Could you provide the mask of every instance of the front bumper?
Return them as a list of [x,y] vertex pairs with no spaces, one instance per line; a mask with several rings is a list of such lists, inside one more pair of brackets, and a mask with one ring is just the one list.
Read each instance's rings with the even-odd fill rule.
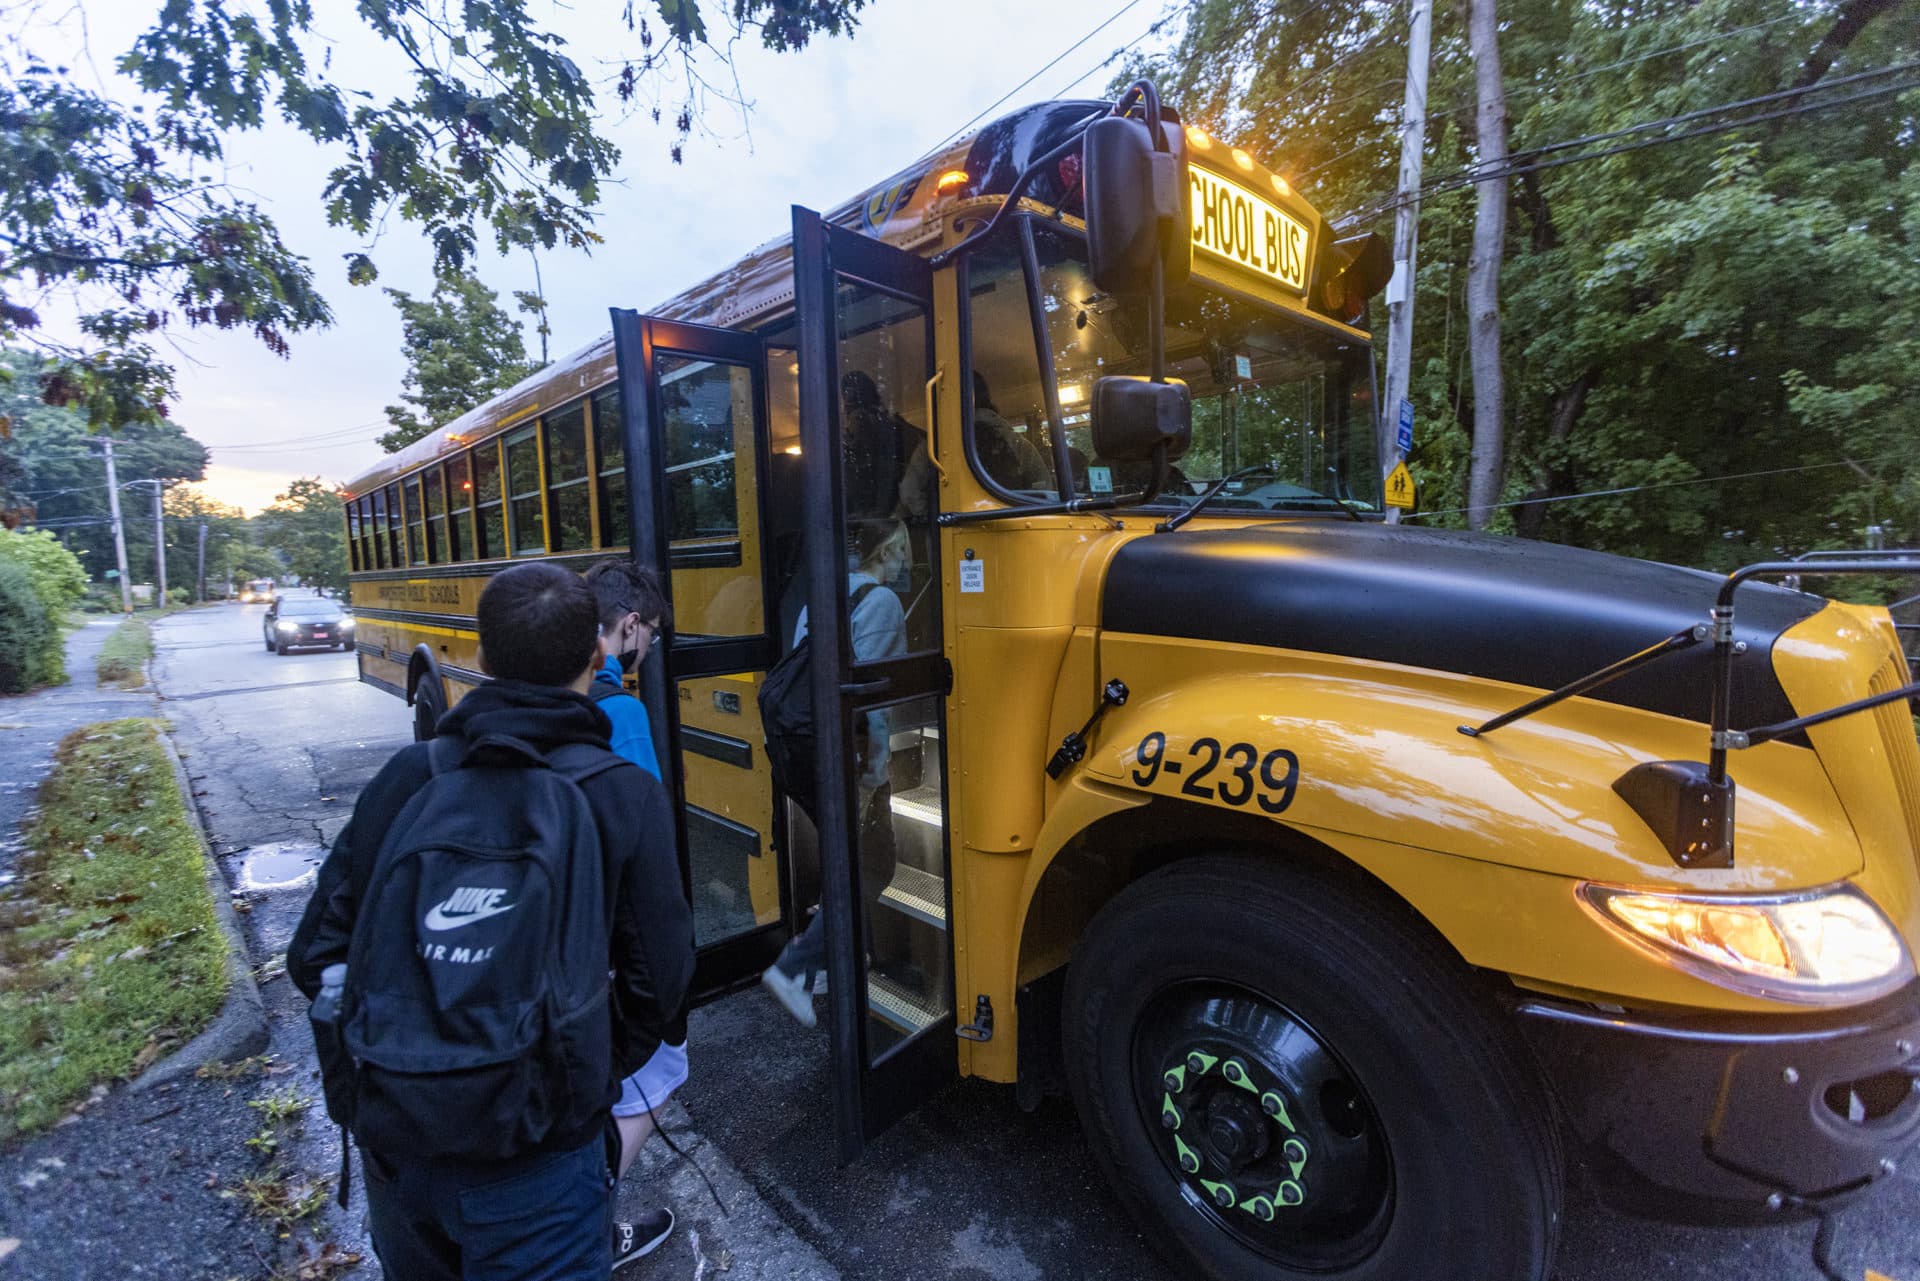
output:
[[1872,1005],[1816,1014],[1657,1021],[1540,999],[1524,1001],[1516,1012],[1559,1101],[1601,1199],[1619,1210],[1676,1222],[1725,1223],[1774,1221],[1793,1215],[1795,1198],[1837,1208],[1891,1171],[1920,1135],[1920,983]]

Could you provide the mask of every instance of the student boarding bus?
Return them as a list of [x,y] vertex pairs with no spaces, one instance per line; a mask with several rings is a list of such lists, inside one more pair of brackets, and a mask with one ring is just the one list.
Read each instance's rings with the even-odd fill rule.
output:
[[[1117,103],[1053,102],[1012,113],[823,214],[794,208],[791,231],[644,313],[615,306],[610,333],[386,460],[351,484],[347,512],[360,677],[410,702],[420,733],[479,681],[474,612],[490,573],[527,557],[579,569],[619,556],[665,568],[676,628],[638,673],[673,796],[706,996],[734,991],[766,967],[820,890],[830,934],[829,1037],[842,1159],[957,1074],[1012,1085],[1009,1103],[1069,1091],[1117,1196],[1186,1275],[1214,1278],[1547,1278],[1568,1166],[1581,1164],[1616,1206],[1723,1224],[1821,1214],[1889,1175],[1919,1127],[1920,754],[1906,702],[1916,691],[1887,613],[1769,585],[1769,565],[1726,579],[1554,545],[1386,522],[1368,300],[1387,274],[1377,240],[1335,241],[1324,218],[1263,161],[1182,123],[1141,83]],[[818,831],[773,789],[755,698],[807,612],[812,640]],[[848,603],[881,575],[904,623],[886,654],[854,654]],[[862,560],[880,538],[904,538],[908,554]]]

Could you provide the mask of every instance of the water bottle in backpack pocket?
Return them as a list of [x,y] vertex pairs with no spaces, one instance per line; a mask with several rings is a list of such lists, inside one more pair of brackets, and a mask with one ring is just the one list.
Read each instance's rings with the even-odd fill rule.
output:
[[340,1042],[353,1064],[348,1122],[362,1145],[411,1155],[497,1161],[528,1152],[552,1135],[592,1125],[607,1105],[612,1081],[608,986],[608,910],[599,835],[579,782],[622,762],[603,748],[565,747],[548,756],[517,740],[495,735],[468,746],[459,740],[435,740],[432,778],[404,807],[387,834],[359,902],[341,999]]

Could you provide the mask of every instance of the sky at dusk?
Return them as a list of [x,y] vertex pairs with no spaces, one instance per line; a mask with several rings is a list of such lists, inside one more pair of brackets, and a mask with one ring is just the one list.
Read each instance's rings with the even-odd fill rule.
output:
[[[751,37],[737,44],[736,63],[749,112],[713,101],[678,167],[668,157],[675,96],[663,101],[666,124],[656,126],[644,110],[606,127],[623,158],[601,201],[597,226],[606,241],[588,255],[558,249],[541,256],[555,359],[607,330],[609,306],[648,308],[726,266],[747,250],[786,231],[793,203],[824,210],[869,187],[921,155],[1110,17],[1114,21],[992,113],[1055,97],[1097,95],[1113,72],[1102,63],[1121,45],[1152,48],[1165,37],[1145,35],[1164,10],[1163,0],[1138,0],[1115,18],[1117,0],[985,0],[958,9],[919,0],[872,0],[852,38],[822,39],[800,53],[768,54]],[[167,356],[177,365],[180,394],[171,416],[213,452],[204,491],[255,512],[298,475],[343,483],[379,458],[384,406],[397,401],[405,371],[398,314],[380,289],[347,285],[342,255],[367,247],[351,232],[327,226],[322,195],[333,154],[289,127],[229,136],[226,177],[273,216],[290,246],[309,257],[336,318],[331,329],[293,336],[291,359],[279,359],[240,333],[177,332]],[[28,44],[49,58],[67,56],[76,82],[128,101],[137,93],[112,65],[154,15],[160,0],[90,0],[55,30],[34,34]],[[336,81],[390,95],[409,88],[397,54],[354,22],[344,4],[316,4],[316,27],[331,43]],[[620,0],[577,0],[543,9],[536,0],[531,9],[568,40],[570,56],[597,82],[618,68],[612,52],[638,46],[618,22]],[[381,282],[422,297],[432,291],[431,252],[414,227],[394,218],[373,247]],[[511,309],[511,291],[535,287],[526,254],[502,260],[487,251],[476,270]],[[609,88],[599,91],[603,112],[623,111]],[[711,23],[719,25],[720,0],[706,0]]]

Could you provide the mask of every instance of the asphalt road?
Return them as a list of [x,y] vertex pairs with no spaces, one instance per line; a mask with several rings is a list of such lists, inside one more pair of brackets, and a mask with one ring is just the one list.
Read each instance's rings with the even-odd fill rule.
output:
[[[730,1213],[719,1215],[695,1173],[655,1145],[623,1187],[624,1205],[669,1200],[691,1229],[622,1278],[742,1277],[954,1278],[963,1281],[1175,1280],[1105,1192],[1069,1105],[1053,1100],[1030,1115],[1017,1109],[1010,1089],[962,1081],[885,1135],[850,1169],[833,1165],[824,1043],[752,990],[695,1012],[690,1032],[693,1077],[672,1117],[676,1138],[715,1177]],[[230,878],[294,878],[284,888],[252,890],[248,927],[258,963],[283,950],[305,892],[299,877],[343,825],[359,788],[409,735],[409,713],[395,698],[355,681],[352,654],[272,655],[261,641],[259,607],[230,606],[171,617],[161,628],[155,676]],[[1556,1280],[1810,1278],[1811,1225],[1753,1231],[1675,1229],[1622,1219],[1599,1208],[1577,1186],[1569,1195]],[[1904,1168],[1874,1200],[1842,1216],[1837,1260],[1852,1279],[1870,1267],[1898,1281],[1920,1281],[1920,1186]],[[266,984],[277,1054],[309,1063],[303,1009],[283,978]],[[322,1125],[301,1158],[321,1173],[338,1160]],[[334,1226],[335,1239],[360,1240],[357,1206]]]

